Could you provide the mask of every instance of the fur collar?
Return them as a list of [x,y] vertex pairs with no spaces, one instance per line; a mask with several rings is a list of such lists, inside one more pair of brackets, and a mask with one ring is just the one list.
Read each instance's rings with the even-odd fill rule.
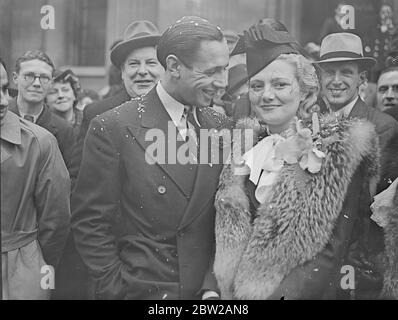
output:
[[[369,177],[377,178],[379,168],[379,153],[377,136],[373,125],[369,121],[356,119],[340,121],[336,123],[334,119],[326,117],[321,119],[321,129],[323,134],[320,140],[322,146],[321,150],[326,153],[320,173],[314,174],[306,173],[296,165],[285,165],[275,185],[270,202],[260,205],[252,222],[249,202],[245,190],[245,176],[235,176],[230,165],[226,165],[221,173],[219,187],[215,201],[216,213],[216,250],[214,270],[223,299],[266,299],[273,293],[280,283],[293,269],[316,256],[330,240],[335,222],[341,211],[349,183],[355,171],[362,161],[366,161]],[[255,118],[244,118],[237,123],[237,129],[253,129],[254,141],[257,140],[262,130]],[[242,143],[245,139],[234,141],[233,150],[247,151]]]

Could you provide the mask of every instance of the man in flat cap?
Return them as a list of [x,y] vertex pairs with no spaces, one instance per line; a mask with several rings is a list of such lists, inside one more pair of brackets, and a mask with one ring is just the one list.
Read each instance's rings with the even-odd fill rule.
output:
[[[208,158],[207,148],[203,146],[202,131],[212,128],[221,129],[226,125],[226,118],[208,107],[217,91],[226,87],[229,56],[227,43],[220,29],[206,20],[198,17],[184,17],[168,28],[159,39],[157,55],[160,62],[165,69],[165,76],[151,91],[140,99],[128,102],[92,120],[86,138],[80,172],[72,198],[72,227],[77,247],[95,282],[95,295],[97,299],[204,299],[217,297],[216,281],[211,269],[214,255],[214,221],[215,217],[214,198],[222,165],[222,160],[212,163]],[[155,132],[161,142],[157,154],[151,152]],[[189,161],[183,161],[180,151],[188,145],[195,148],[188,148]]]
[[125,30],[123,40],[113,47],[111,53],[111,60],[113,65],[121,70],[121,75],[123,82],[123,88],[118,94],[87,106],[83,112],[83,119],[73,154],[70,173],[71,171],[72,187],[78,174],[81,160],[84,141],[90,122],[94,117],[116,107],[125,102],[138,97],[146,93],[155,86],[164,73],[164,69],[159,62],[156,55],[156,48],[160,35],[159,31],[150,21],[140,20],[131,23]]

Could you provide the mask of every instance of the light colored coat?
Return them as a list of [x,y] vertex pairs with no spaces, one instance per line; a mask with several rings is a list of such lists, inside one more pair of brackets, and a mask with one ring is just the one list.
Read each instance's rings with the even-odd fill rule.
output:
[[47,264],[55,268],[60,258],[69,229],[70,213],[70,184],[69,175],[54,136],[39,126],[20,118],[13,113],[8,111],[1,129],[1,203],[2,267],[3,299],[44,299],[49,297],[50,290],[43,290],[40,285],[43,276],[40,272],[42,267]]

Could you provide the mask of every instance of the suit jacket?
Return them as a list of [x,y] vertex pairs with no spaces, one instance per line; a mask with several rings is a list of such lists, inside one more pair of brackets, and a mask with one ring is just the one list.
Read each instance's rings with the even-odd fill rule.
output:
[[351,111],[349,115],[350,118],[362,118],[368,120],[374,124],[379,138],[380,147],[382,152],[382,163],[384,160],[385,156],[386,158],[385,149],[391,138],[396,134],[398,134],[398,122],[394,118],[387,114],[382,112],[375,108],[370,107],[365,104],[361,98],[359,98]]
[[73,149],[70,172],[71,175],[72,189],[79,172],[80,163],[81,163],[84,140],[91,120],[97,116],[131,99],[124,87],[123,86],[123,90],[116,95],[94,103],[88,105],[84,108],[83,113],[83,117],[77,137],[76,143]]
[[[153,142],[145,138],[152,128],[171,135],[169,139],[165,139],[165,151],[170,147],[176,132],[169,132],[168,124],[172,123],[154,88],[140,100],[130,101],[93,119],[86,136],[80,172],[72,198],[72,227],[77,248],[95,281],[96,297],[104,299],[196,299],[201,288],[216,290],[216,284],[211,269],[214,246],[214,197],[222,164],[207,164],[191,165],[150,163],[151,156],[148,151]],[[221,126],[222,122],[205,112],[200,112],[199,121],[205,127]]]
[[[45,104],[43,111],[38,118],[36,124],[44,128],[54,135],[56,139],[64,161],[67,168],[70,174],[72,152],[75,142],[75,138],[73,126],[63,119],[57,115],[50,111],[49,107]],[[20,116],[19,111],[17,105],[16,98],[10,102],[9,106],[9,110]]]
[[[345,263],[354,267],[356,275],[356,289],[354,295],[358,299],[373,299],[378,298],[382,287],[383,271],[378,266],[380,263],[379,255],[384,251],[384,243],[383,230],[370,219],[371,214],[370,207],[372,198],[367,187],[360,195],[358,206],[360,209],[360,214],[355,226],[353,236],[349,245],[350,248]],[[389,152],[388,145],[394,135],[398,134],[398,122],[390,116],[374,108],[368,106],[359,98],[350,113],[348,118],[359,118],[366,119],[375,125],[375,130],[379,138],[381,173],[385,171],[386,162],[389,157]],[[343,298],[347,297],[347,291],[343,292],[338,292],[339,298]]]

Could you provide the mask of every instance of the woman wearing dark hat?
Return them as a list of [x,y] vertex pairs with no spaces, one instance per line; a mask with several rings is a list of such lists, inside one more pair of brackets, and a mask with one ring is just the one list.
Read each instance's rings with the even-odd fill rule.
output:
[[82,112],[76,108],[78,101],[78,96],[80,92],[80,85],[79,80],[75,74],[69,69],[64,71],[56,70],[54,74],[54,82],[52,87],[49,91],[45,101],[53,112],[67,121],[72,124],[75,130],[76,134],[80,127],[82,120]]
[[334,290],[340,286],[340,272],[346,251],[346,243],[351,237],[354,223],[359,212],[355,206],[358,202],[364,178],[375,177],[378,169],[378,148],[373,125],[364,120],[336,121],[336,118],[318,118],[314,107],[319,89],[319,82],[314,68],[311,63],[292,46],[294,39],[285,31],[276,30],[268,25],[256,24],[245,33],[251,114],[237,122],[236,129],[242,129],[243,138],[234,139],[231,160],[222,171],[215,202],[216,210],[216,250],[214,270],[223,299],[310,299],[333,298]]
[[[264,18],[259,21],[257,25],[262,25],[270,32],[267,36],[267,45],[274,50],[277,48],[282,47],[290,52],[298,52],[306,56],[306,52],[301,46],[289,33],[285,25],[279,21],[271,18]],[[236,101],[236,105],[234,109],[233,115],[234,121],[245,117],[249,115],[251,111],[249,98],[248,94],[244,95],[241,95],[240,99]],[[251,49],[247,47],[245,43],[247,37],[241,35],[231,55],[232,56],[239,55],[244,53],[251,55],[252,65],[257,59],[261,63],[261,59],[269,59],[269,57],[256,56]],[[245,71],[246,77],[248,71]],[[252,51],[248,53],[247,50]],[[270,53],[272,55],[271,50]]]

